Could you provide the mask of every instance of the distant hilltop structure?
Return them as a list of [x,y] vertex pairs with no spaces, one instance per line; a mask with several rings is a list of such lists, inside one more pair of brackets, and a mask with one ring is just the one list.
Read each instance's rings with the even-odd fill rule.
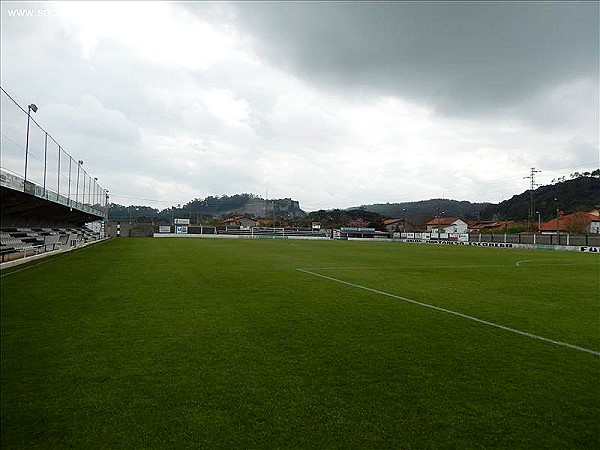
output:
[[204,199],[195,199],[184,205],[160,210],[143,206],[125,206],[114,204],[110,204],[109,215],[112,220],[134,220],[140,218],[150,219],[157,218],[169,219],[173,217],[192,217],[194,221],[214,218],[219,219],[237,216],[247,216],[253,218],[265,217],[270,219],[274,216],[278,218],[293,219],[301,218],[307,215],[300,207],[299,202],[290,198],[268,200],[251,194],[236,194],[232,196],[224,195],[220,197],[209,196]]

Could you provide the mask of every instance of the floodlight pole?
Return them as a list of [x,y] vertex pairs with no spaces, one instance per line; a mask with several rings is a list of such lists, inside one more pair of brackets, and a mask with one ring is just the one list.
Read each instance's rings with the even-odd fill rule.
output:
[[107,230],[109,225],[108,220],[109,220],[108,213],[109,192],[108,190],[103,190],[103,192],[105,196],[105,203],[106,201],[105,208],[105,217],[103,221],[102,220],[103,228],[103,237],[105,238],[107,234]]
[[[98,186],[97,182],[98,178],[96,177],[94,177],[94,185],[93,187],[94,193],[92,196],[92,191],[91,187],[88,196],[88,201],[91,207],[92,205],[92,201],[95,202],[97,201],[97,192]],[[91,185],[91,181],[90,179],[90,183]]]
[[72,205],[71,192],[71,185],[72,161],[72,157],[69,156],[69,170],[68,187],[68,191],[67,198],[68,196],[69,205]]
[[559,224],[560,216],[560,210],[561,209],[557,208],[557,231],[558,245],[560,245],[560,228]]
[[81,204],[82,202],[82,208],[85,204],[85,200],[86,186],[86,173],[84,169],[83,171],[82,178],[83,183],[82,194],[82,199]]
[[557,208],[556,207],[557,228],[556,232],[557,236],[558,245],[560,245],[560,229],[559,224],[560,214],[560,210],[558,202],[558,198],[553,199],[555,200]]
[[106,217],[106,221],[108,221],[109,217],[109,190],[105,190],[105,199]]
[[29,136],[30,128],[31,111],[36,112],[37,112],[38,108],[35,104],[30,104],[29,106],[28,104],[27,121],[26,137],[25,156],[24,179],[25,183],[27,181],[28,159]]
[[83,161],[82,160],[78,160],[77,174],[76,187],[76,205],[79,201],[79,176],[80,168],[83,163]]
[[47,150],[48,138],[48,134],[46,131],[45,135],[44,148],[44,170],[43,185],[44,195],[46,198],[46,185],[47,165]]

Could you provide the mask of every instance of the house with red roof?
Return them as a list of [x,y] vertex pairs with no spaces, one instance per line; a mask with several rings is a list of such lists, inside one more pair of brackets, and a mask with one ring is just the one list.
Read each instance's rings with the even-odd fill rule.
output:
[[404,222],[404,219],[394,218],[390,218],[388,219],[384,219],[383,221],[383,225],[387,230],[389,232],[393,232],[404,231],[408,228]]
[[221,225],[232,226],[237,226],[245,228],[253,227],[258,225],[258,222],[256,220],[249,218],[245,216],[235,216],[237,217],[232,217],[225,220],[221,221]]
[[512,227],[517,226],[522,224],[512,221],[495,221],[470,221],[468,224],[468,228],[469,232],[474,233],[490,232],[502,230]]
[[467,233],[468,225],[465,221],[458,217],[437,217],[427,222],[426,226],[428,232],[451,233]]
[[544,234],[569,233],[580,234],[600,234],[600,215],[594,211],[590,213],[580,211],[567,215],[559,214],[558,217],[544,223],[540,227],[540,232]]

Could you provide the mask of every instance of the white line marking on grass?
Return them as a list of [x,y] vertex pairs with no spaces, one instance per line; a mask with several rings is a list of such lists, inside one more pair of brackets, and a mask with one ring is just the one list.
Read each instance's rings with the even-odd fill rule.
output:
[[[40,265],[54,260],[59,258],[64,255],[76,251],[81,251],[88,248],[107,242],[111,239],[105,239],[98,241],[93,241],[84,245],[80,247],[71,248],[57,251],[57,253],[51,254],[48,252],[47,256],[43,258],[25,262],[26,266],[20,269],[11,271],[6,273],[0,273],[0,279],[10,275],[26,270],[36,267]],[[0,270],[3,272],[10,269],[10,267]],[[34,264],[35,261],[41,261],[36,263]],[[44,253],[39,254],[44,256]]]
[[[33,264],[31,264],[27,266],[20,269],[14,270],[7,273],[1,273],[0,278],[3,278],[10,275],[33,268],[45,263],[49,262],[55,256],[59,256],[57,255],[53,255],[53,257],[51,257],[40,262]],[[9,270],[7,269],[2,269],[5,270]]]
[[600,351],[592,350],[572,344],[554,340],[491,322],[458,312],[444,308],[413,300],[400,296],[367,287],[317,273],[311,271],[306,269],[299,268],[295,270],[328,280],[381,295],[396,299],[426,308],[450,314],[503,330],[542,341],[595,355],[600,357]]
[[[533,259],[535,260],[522,260],[517,262],[516,265],[517,267],[534,266],[532,267],[565,266],[585,266],[583,265],[595,266],[600,265],[597,263],[562,263],[550,262],[553,261],[563,261],[561,260]],[[533,262],[545,262],[548,264],[525,264],[527,263],[531,263]]]
[[438,265],[438,266],[423,264],[425,265],[396,266],[386,266],[388,267],[375,266],[371,267],[367,266],[338,266],[316,267],[305,268],[296,270],[336,270],[338,269],[347,270],[351,269],[364,270],[376,269],[381,271],[385,270],[410,269],[443,269],[447,268],[450,269],[454,268],[461,269],[468,269],[472,268],[476,269],[483,268],[508,268],[513,267],[511,262],[510,264],[494,265]]

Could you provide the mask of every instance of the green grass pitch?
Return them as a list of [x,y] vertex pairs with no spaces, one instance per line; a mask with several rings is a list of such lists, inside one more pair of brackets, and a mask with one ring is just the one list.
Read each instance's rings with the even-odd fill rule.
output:
[[[60,257],[3,271],[1,281],[1,448],[370,448],[441,449],[491,448],[557,449],[600,448],[600,259],[594,254],[390,243],[282,240],[114,239]],[[405,301],[432,305],[464,316]]]

